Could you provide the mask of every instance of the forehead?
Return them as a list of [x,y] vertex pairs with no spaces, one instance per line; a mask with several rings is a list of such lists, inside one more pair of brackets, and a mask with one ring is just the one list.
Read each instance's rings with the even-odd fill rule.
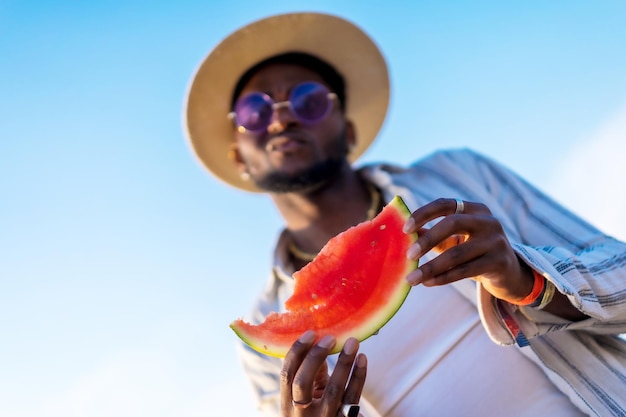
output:
[[272,64],[259,69],[255,74],[251,76],[247,83],[243,86],[242,93],[254,90],[268,92],[276,92],[289,91],[295,85],[301,82],[308,81],[316,81],[326,85],[325,81],[318,73],[311,69],[299,65],[291,64],[284,64]]

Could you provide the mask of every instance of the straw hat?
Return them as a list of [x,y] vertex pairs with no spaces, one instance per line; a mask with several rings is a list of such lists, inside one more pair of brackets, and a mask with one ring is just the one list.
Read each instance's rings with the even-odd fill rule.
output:
[[336,16],[318,13],[289,13],[261,19],[239,29],[220,42],[201,63],[194,76],[189,87],[184,115],[184,121],[187,136],[197,157],[210,172],[228,184],[246,191],[260,191],[249,181],[242,180],[233,163],[227,156],[233,139],[233,125],[226,115],[231,110],[230,101],[236,84],[245,71],[259,62],[273,56],[289,52],[302,52],[318,57],[331,65],[344,77],[346,93],[346,116],[355,124],[357,135],[357,144],[348,157],[351,162],[358,158],[373,142],[384,121],[388,106],[390,88],[387,67],[383,56],[372,39],[354,24]]

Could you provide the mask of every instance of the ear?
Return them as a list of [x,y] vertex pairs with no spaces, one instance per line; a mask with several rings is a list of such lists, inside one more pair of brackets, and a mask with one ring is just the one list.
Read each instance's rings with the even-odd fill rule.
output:
[[230,146],[228,153],[228,159],[233,162],[237,170],[241,174],[247,172],[247,167],[241,155],[237,142],[233,142]]

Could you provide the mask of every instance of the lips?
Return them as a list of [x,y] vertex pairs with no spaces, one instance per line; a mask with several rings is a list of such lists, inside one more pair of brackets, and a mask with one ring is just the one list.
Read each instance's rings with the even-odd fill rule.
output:
[[306,141],[294,135],[284,133],[269,140],[266,145],[266,151],[271,152],[290,152],[299,149],[306,144]]

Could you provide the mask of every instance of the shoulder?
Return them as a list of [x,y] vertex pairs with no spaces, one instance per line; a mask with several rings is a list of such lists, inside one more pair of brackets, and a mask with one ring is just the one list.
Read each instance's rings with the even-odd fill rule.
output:
[[424,164],[440,163],[445,162],[454,163],[463,165],[467,164],[484,163],[494,163],[490,158],[470,148],[454,148],[450,149],[438,150],[415,162],[413,166]]
[[406,166],[402,166],[385,163],[369,164],[362,168],[364,176],[379,185],[392,184],[417,184],[433,186],[444,183],[450,186],[461,184],[465,187],[474,182],[476,186],[492,180],[494,176],[501,177],[506,169],[490,158],[470,148],[455,148],[438,150],[421,158]]
[[386,171],[397,172],[402,172],[408,170],[412,170],[421,166],[435,165],[443,163],[462,163],[460,164],[474,163],[478,161],[490,161],[487,157],[469,148],[452,148],[450,149],[444,149],[435,151],[418,159],[406,166],[400,166],[396,164],[388,162],[377,162],[364,165],[359,169],[366,170],[371,170],[382,169]]
[[509,169],[497,161],[486,155],[469,148],[439,150],[417,161],[410,166],[414,169],[422,169],[434,173],[439,173],[443,175],[447,175],[456,176],[465,174],[478,178],[492,177],[494,174],[499,176],[510,171]]

